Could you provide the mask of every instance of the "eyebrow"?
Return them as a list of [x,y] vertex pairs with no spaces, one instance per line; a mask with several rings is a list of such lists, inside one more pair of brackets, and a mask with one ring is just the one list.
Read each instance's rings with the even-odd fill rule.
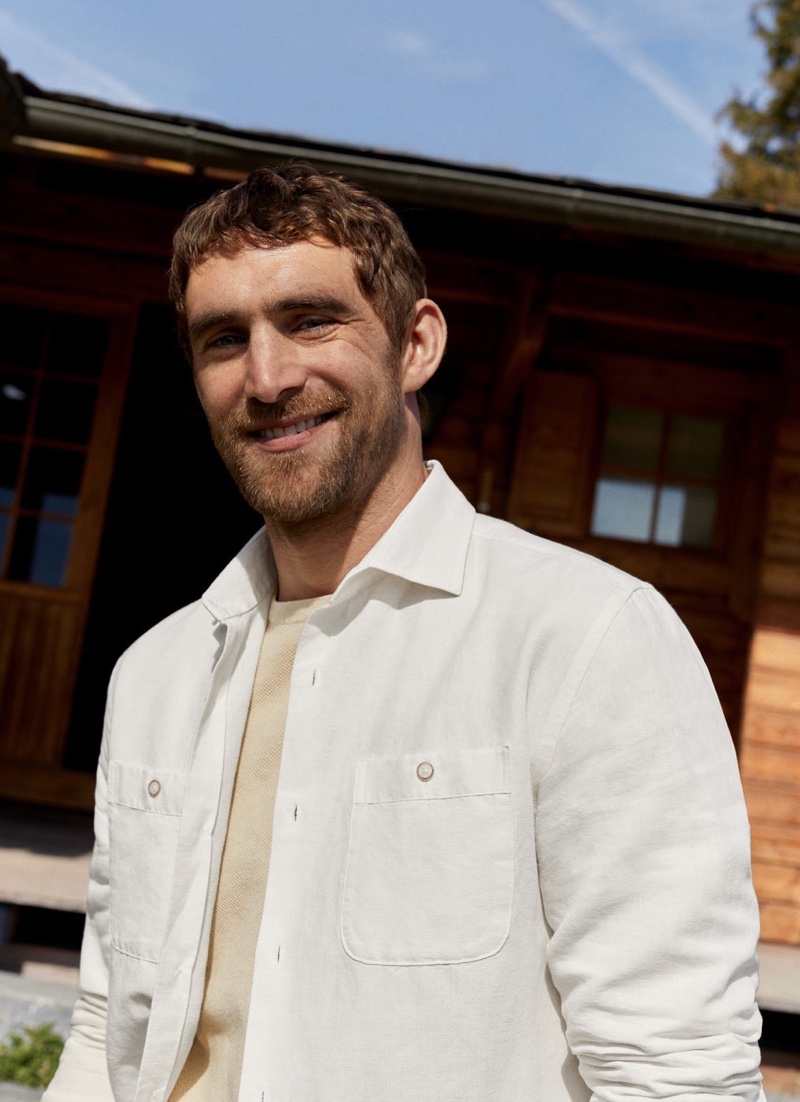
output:
[[189,339],[193,342],[215,327],[230,324],[234,321],[235,315],[229,312],[208,312],[201,315],[190,323],[187,328]]
[[[274,314],[291,313],[306,310],[332,313],[342,317],[351,313],[352,309],[338,297],[327,295],[306,295],[301,297],[280,299],[272,302],[267,301],[263,307],[264,312]],[[201,338],[209,331],[217,327],[240,323],[240,316],[230,311],[208,311],[195,319],[188,325],[188,333],[191,343]]]

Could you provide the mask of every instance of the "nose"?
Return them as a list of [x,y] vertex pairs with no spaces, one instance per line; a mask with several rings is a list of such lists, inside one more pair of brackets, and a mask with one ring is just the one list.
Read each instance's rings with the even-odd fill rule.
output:
[[247,369],[245,381],[245,395],[248,399],[253,398],[265,404],[272,404],[285,401],[302,390],[307,380],[307,372],[303,363],[301,352],[289,338],[274,332],[257,332],[250,335],[247,352]]

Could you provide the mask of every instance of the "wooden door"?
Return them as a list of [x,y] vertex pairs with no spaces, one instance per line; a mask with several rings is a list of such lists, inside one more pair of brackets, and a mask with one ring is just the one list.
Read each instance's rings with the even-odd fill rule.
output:
[[18,294],[0,287],[0,316],[5,336],[0,355],[0,796],[83,805],[91,798],[91,778],[67,775],[61,768],[62,753],[103,520],[125,387],[133,320],[131,308],[63,295]]

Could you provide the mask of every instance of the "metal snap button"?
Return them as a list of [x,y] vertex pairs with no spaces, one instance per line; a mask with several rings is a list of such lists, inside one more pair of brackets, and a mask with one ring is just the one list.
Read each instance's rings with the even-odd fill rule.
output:
[[161,785],[159,781],[154,779],[148,783],[147,788],[148,794],[152,797],[157,797],[161,790]]
[[434,774],[434,767],[430,762],[424,761],[417,766],[416,772],[417,776],[421,781],[426,782],[430,780]]

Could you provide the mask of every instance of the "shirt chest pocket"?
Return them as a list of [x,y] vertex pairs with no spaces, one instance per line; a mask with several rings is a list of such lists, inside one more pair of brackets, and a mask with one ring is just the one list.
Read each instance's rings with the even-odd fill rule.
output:
[[509,933],[513,890],[513,822],[507,746],[472,750],[420,753],[390,758],[364,760],[358,763],[341,916],[342,943],[349,956],[367,965],[422,965],[476,961],[499,952]]
[[180,827],[185,777],[176,772],[154,770],[110,761],[108,785],[110,850],[110,930],[112,945],[121,952],[139,959],[157,962],[160,957],[168,913]]

